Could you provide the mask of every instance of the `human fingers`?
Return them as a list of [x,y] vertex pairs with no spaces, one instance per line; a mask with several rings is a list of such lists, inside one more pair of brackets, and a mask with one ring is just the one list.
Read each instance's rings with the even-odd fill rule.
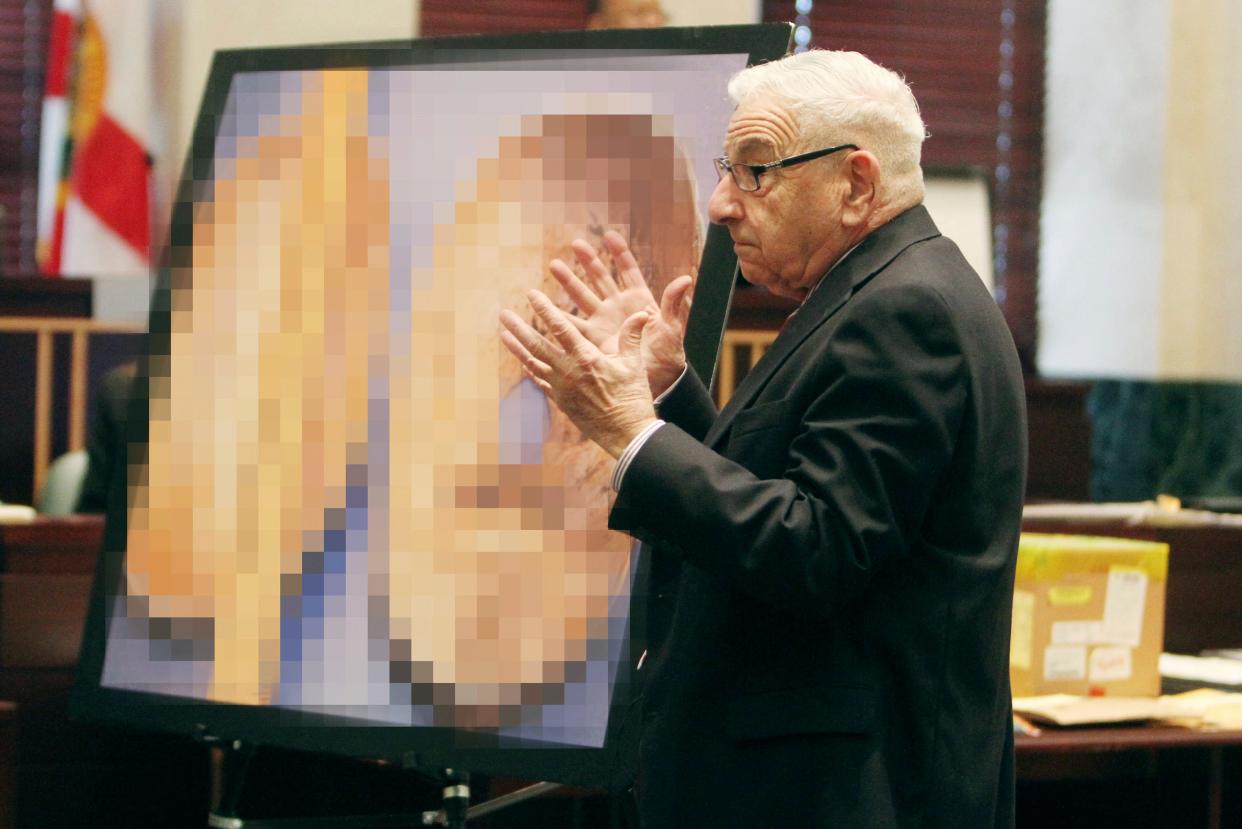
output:
[[590,340],[593,330],[591,324],[588,320],[578,316],[567,315],[567,319],[581,332]]
[[[566,353],[585,354],[595,349],[570,321],[569,317],[552,303],[543,293],[537,290],[532,290],[527,292],[527,298],[538,317],[543,321],[551,335]],[[540,352],[531,350],[536,357],[544,357]],[[555,365],[555,360],[547,360],[551,364]]]
[[691,302],[690,293],[693,283],[692,276],[684,275],[677,278],[667,286],[661,298],[660,309],[661,316],[667,321],[675,322],[684,328],[689,315]]
[[501,331],[500,336],[502,342],[509,351],[515,355],[519,361],[523,374],[527,377],[546,393],[550,394],[552,390],[550,383],[544,379],[542,375],[551,371],[550,367],[533,357],[509,331]]
[[[529,379],[548,396],[553,396],[553,389],[549,382],[542,377],[540,372],[550,372],[550,367],[535,359],[508,330],[502,330],[500,334],[501,341],[509,351],[515,355],[519,361],[524,375]],[[538,365],[539,369],[531,368]]]
[[617,267],[618,275],[622,288],[630,288],[645,284],[642,275],[641,267],[632,253],[625,239],[616,231],[608,231],[603,238],[604,243]]
[[550,383],[535,375],[523,366],[523,374],[527,377],[550,399],[556,399],[555,392]]
[[620,329],[618,355],[622,357],[630,357],[640,353],[643,330],[649,319],[649,314],[645,311],[640,311],[627,318]]
[[553,276],[565,289],[569,297],[582,312],[588,315],[594,314],[601,304],[598,296],[577,276],[569,265],[559,259],[553,259],[549,264],[549,269]]
[[538,381],[545,381],[552,373],[551,361],[552,355],[552,347],[541,334],[532,328],[516,314],[508,310],[503,310],[499,318],[504,328],[500,333],[502,343],[517,359],[529,376]]
[[582,264],[587,281],[595,291],[599,297],[606,298],[618,292],[618,288],[610,270],[599,257],[597,251],[587,242],[581,239],[577,239],[570,245],[578,261]]

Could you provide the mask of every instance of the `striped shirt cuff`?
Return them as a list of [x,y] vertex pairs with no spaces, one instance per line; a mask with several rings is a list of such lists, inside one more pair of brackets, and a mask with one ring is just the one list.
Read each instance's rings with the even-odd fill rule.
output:
[[665,424],[665,421],[657,419],[650,424],[634,437],[619,457],[612,476],[612,487],[615,491],[619,491],[625,473],[634,457],[653,433],[660,427]]

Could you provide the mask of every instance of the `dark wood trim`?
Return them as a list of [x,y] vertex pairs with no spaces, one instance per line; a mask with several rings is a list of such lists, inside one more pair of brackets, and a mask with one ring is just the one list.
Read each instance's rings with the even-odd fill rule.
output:
[[1025,384],[1029,435],[1027,500],[1088,501],[1090,497],[1092,424],[1086,409],[1086,399],[1091,387],[1091,383],[1074,381],[1054,381],[1028,376]]
[[1177,748],[1205,748],[1221,746],[1242,746],[1242,730],[1199,730],[1167,725],[1129,725],[1112,727],[1066,728],[1049,727],[1036,736],[1015,735],[1015,753],[1020,757],[1025,755],[1076,752],[1113,752],[1135,750]]
[[69,516],[39,516],[29,523],[0,524],[0,572],[7,574],[21,573],[62,574],[94,574],[103,539],[104,515],[73,515]]
[[771,331],[778,330],[791,312],[797,308],[797,302],[770,293],[765,289],[740,281],[734,290],[728,320],[727,328],[735,330],[748,330]]
[[91,281],[87,279],[69,279],[32,276],[0,277],[0,316],[20,316],[88,318],[92,316],[93,306],[93,290]]
[[587,25],[587,0],[475,0],[469,3],[462,3],[455,0],[423,0],[420,12],[420,32],[424,36],[464,35],[484,33],[499,33],[581,29]]

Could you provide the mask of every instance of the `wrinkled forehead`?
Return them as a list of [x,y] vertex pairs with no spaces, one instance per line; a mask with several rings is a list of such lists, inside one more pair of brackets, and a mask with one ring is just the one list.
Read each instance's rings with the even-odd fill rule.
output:
[[765,162],[791,153],[798,147],[801,137],[798,119],[791,107],[779,100],[758,93],[748,97],[738,104],[730,120],[725,136],[724,149],[726,156],[733,160]]

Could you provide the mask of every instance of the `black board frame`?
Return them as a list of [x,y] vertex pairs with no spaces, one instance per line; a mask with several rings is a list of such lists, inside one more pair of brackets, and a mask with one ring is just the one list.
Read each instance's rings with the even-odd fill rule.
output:
[[[116,464],[101,554],[93,587],[72,701],[72,713],[79,718],[182,734],[197,739],[265,745],[391,761],[413,769],[436,770],[448,767],[619,790],[632,781],[641,716],[633,675],[618,677],[603,748],[543,746],[460,729],[382,725],[286,708],[218,703],[107,687],[100,684],[107,645],[108,597],[123,576],[128,502],[126,464]],[[781,57],[788,50],[792,33],[790,23],[735,26],[535,33],[220,51],[214,58],[172,212],[169,241],[155,279],[145,357],[140,360],[129,409],[129,456],[131,463],[144,457],[148,436],[148,379],[152,362],[169,353],[174,270],[188,270],[187,254],[192,244],[194,182],[211,179],[215,134],[234,75],[245,72],[337,68],[377,68],[423,64],[446,66],[462,62],[522,58],[546,52],[577,57],[600,54],[747,54],[749,65]],[[727,229],[713,225],[707,232],[686,342],[687,359],[706,381],[713,377],[738,267]],[[647,562],[640,559],[631,602],[631,634],[620,664],[632,671],[641,647]]]

